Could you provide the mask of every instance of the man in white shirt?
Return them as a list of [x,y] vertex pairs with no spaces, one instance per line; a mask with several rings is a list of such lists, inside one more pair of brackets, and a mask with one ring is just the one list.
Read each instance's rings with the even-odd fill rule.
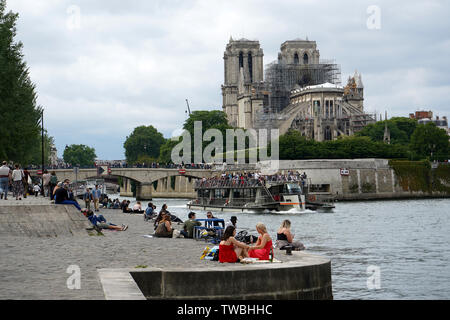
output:
[[36,183],[35,184],[33,188],[33,192],[34,190],[35,197],[37,197],[41,190],[40,186]]
[[237,218],[236,216],[232,216],[230,219],[230,221],[226,222],[225,226],[225,230],[228,226],[232,226],[236,228],[234,229],[237,229]]
[[0,199],[4,199],[7,200],[7,197],[9,185],[11,178],[11,171],[9,167],[7,166],[7,162],[3,161],[2,165],[0,168]]

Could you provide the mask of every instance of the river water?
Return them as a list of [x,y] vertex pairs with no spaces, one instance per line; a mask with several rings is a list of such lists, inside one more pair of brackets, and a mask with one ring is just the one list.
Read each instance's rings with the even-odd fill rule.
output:
[[[290,219],[295,239],[303,242],[309,252],[322,255],[331,258],[333,294],[335,299],[450,299],[450,199],[419,200],[403,200],[352,202],[338,202],[333,212],[329,213],[314,212],[258,213],[214,213],[215,217],[227,220],[234,214],[238,217],[238,231],[245,229],[252,234],[256,234],[255,226],[257,222],[264,222],[272,238],[276,240],[276,232],[284,219]],[[158,211],[162,204],[166,203],[170,212],[185,221],[189,211],[186,206],[187,199],[153,199]],[[206,211],[197,211],[197,218],[206,218]],[[119,197],[121,199],[129,199],[134,203],[136,199]],[[111,195],[113,199],[119,196]]]

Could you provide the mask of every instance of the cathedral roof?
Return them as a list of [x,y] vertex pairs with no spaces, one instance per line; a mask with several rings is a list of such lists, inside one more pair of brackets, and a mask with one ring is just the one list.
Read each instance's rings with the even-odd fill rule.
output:
[[327,82],[327,83],[320,84],[316,85],[313,85],[305,87],[305,89],[309,89],[324,88],[335,88],[342,89],[343,87],[339,85]]

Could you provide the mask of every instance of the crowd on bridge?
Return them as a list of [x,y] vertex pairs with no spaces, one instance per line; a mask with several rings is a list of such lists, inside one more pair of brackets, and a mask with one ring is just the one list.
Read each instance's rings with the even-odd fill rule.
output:
[[[175,169],[211,169],[213,165],[204,163],[189,163],[185,164],[163,163],[157,162],[145,163],[147,162],[140,163],[128,164],[127,161],[118,161],[97,161],[87,166],[83,166],[75,165],[68,163],[59,163],[56,165],[45,165],[44,169],[50,170],[65,169],[72,169],[76,167],[83,169],[91,169],[96,168],[99,166],[108,166],[111,168],[152,168]],[[43,166],[35,165],[29,165],[25,167],[30,170],[41,170]]]

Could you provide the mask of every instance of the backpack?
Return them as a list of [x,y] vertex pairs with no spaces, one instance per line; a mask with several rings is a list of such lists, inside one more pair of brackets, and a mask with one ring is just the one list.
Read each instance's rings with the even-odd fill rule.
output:
[[213,260],[214,261],[219,261],[219,249],[218,249],[214,252],[213,257],[212,261]]
[[57,178],[56,175],[52,175],[50,179],[50,183],[56,185],[58,181],[57,182]]

